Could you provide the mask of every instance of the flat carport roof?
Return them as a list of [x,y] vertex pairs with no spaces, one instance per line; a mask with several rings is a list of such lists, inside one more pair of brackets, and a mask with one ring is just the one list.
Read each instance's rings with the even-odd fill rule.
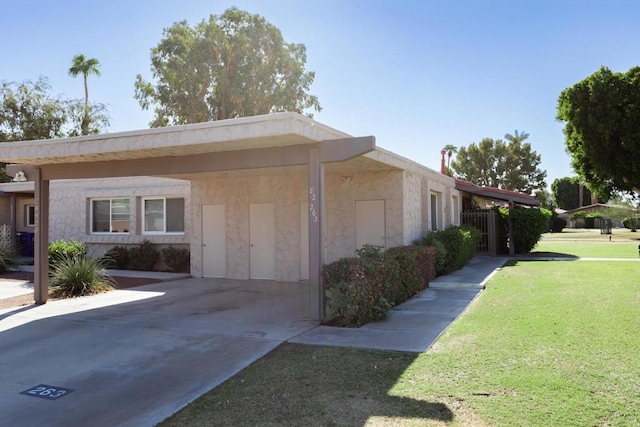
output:
[[56,140],[29,141],[0,144],[0,161],[7,163],[18,163],[28,178],[34,181],[34,193],[36,201],[35,274],[34,298],[37,304],[46,303],[48,291],[48,248],[49,184],[50,180],[138,176],[186,176],[200,173],[300,166],[307,167],[309,191],[309,257],[310,311],[312,319],[322,319],[324,315],[324,293],[320,278],[323,234],[322,217],[324,210],[324,164],[347,161],[375,150],[375,138],[371,136],[355,138],[296,113],[279,113],[269,115],[121,133],[85,136]]

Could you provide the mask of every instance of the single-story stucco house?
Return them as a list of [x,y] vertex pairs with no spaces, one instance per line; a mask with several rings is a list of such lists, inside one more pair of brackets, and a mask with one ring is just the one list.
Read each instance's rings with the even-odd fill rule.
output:
[[323,290],[320,283],[321,265],[351,255],[366,242],[386,248],[409,244],[429,231],[459,224],[462,201],[454,179],[376,146],[374,137],[355,138],[297,113],[274,114],[155,129],[52,140],[0,143],[0,161],[16,164],[8,167],[9,173],[26,182],[0,183],[0,223],[9,224],[12,232],[35,232],[35,297],[37,303],[46,303],[48,282],[46,260],[49,241],[73,238],[86,243],[92,255],[98,256],[114,245],[135,244],[147,239],[154,244],[189,247],[191,255],[191,274],[196,277],[221,277],[246,280],[261,279],[291,282],[306,281],[310,289],[311,319],[323,318]]

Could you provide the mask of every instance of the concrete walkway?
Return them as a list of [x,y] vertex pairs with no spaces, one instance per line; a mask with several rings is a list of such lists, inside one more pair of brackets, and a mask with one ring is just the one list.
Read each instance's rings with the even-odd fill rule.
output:
[[404,303],[399,305],[392,310],[386,319],[367,324],[360,328],[340,328],[325,326],[319,326],[291,339],[289,342],[316,345],[339,346],[415,352],[424,352],[457,317],[461,315],[475,298],[490,278],[509,259],[500,257],[476,257],[466,266],[460,270],[432,281],[427,289]]

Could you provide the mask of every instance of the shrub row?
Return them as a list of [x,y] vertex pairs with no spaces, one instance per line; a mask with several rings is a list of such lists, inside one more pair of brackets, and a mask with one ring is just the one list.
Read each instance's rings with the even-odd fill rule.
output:
[[404,247],[392,248],[383,253],[375,246],[366,245],[358,253],[357,257],[340,259],[323,267],[322,274],[327,292],[327,306],[333,318],[333,323],[342,326],[358,327],[366,323],[384,318],[390,308],[404,301],[426,287],[429,282],[435,278],[435,268],[437,257],[437,249],[430,247]]
[[0,274],[7,272],[10,269],[17,266],[16,254],[14,249],[10,245],[6,245],[0,244]]
[[475,250],[480,240],[481,236],[480,231],[473,227],[465,226],[451,226],[444,230],[431,232],[421,240],[414,242],[414,244],[435,247],[437,250],[437,256],[436,271],[438,275],[450,273],[459,269],[466,265],[475,254]]
[[[109,268],[140,270],[148,271],[153,269],[160,258],[160,254],[148,240],[145,240],[138,245],[128,248],[124,246],[114,246],[106,252],[103,258]],[[190,254],[188,249],[170,246],[162,249],[162,256],[165,264],[170,271],[179,272],[189,272],[190,264]]]
[[557,233],[562,232],[563,230],[567,225],[567,220],[556,215],[554,215],[551,220],[551,223],[550,228],[552,232]]
[[[160,258],[160,253],[149,240],[145,240],[139,244],[128,248],[124,246],[115,246],[108,250],[102,258],[103,265],[107,268],[140,270],[151,271]],[[87,258],[87,249],[85,243],[76,241],[72,237],[69,241],[59,240],[49,243],[49,268],[51,269],[58,263],[69,258],[76,259]],[[190,254],[188,249],[170,246],[161,250],[164,263],[170,271],[181,272],[189,272],[190,262]]]
[[[543,208],[533,208],[515,207],[511,212],[513,223],[513,233],[515,249],[515,253],[520,254],[524,254],[530,252],[541,238],[542,234],[548,231],[549,225],[552,215],[551,211]],[[508,237],[509,209],[500,207],[499,212],[501,216],[501,224],[505,231],[504,235]]]
[[634,217],[627,217],[622,220],[622,222],[623,226],[628,229],[632,231],[636,231],[638,227],[638,219]]

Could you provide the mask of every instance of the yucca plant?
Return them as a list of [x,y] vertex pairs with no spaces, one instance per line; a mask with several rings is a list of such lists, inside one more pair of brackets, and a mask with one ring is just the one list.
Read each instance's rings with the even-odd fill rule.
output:
[[13,268],[18,267],[15,250],[9,245],[0,244],[0,274],[4,273]]
[[101,260],[82,257],[65,256],[58,260],[51,271],[50,284],[53,296],[58,297],[72,297],[89,295],[108,291],[114,288],[116,283],[112,277],[106,272],[103,262]]

